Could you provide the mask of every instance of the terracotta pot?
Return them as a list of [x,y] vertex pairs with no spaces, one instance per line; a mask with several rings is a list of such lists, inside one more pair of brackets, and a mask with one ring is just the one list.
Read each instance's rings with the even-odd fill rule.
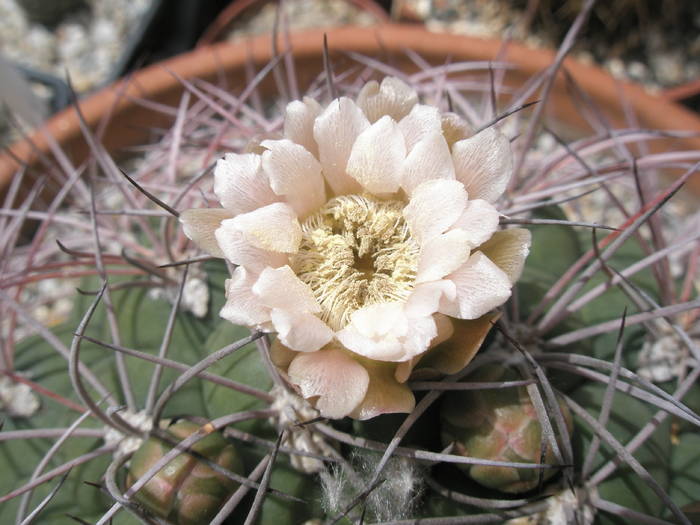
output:
[[[176,105],[184,88],[171,72],[187,79],[198,78],[215,82],[223,70],[231,90],[241,90],[245,81],[245,64],[248,59],[259,69],[270,60],[272,52],[269,35],[241,43],[222,43],[198,49],[141,70],[127,80],[118,82],[80,102],[80,107],[88,125],[94,128],[105,118],[110,118],[104,132],[103,143],[111,152],[146,140],[149,127],[170,125],[163,115],[134,103],[132,97],[150,99],[165,104]],[[391,64],[409,71],[418,70],[403,51],[410,48],[432,64],[443,64],[449,58],[450,62],[496,59],[502,46],[500,41],[430,33],[419,27],[387,24],[379,27],[367,28],[348,27],[328,30],[316,30],[290,35],[299,83],[304,88],[322,69],[323,34],[327,33],[331,51],[352,51],[371,56],[391,57]],[[623,109],[620,102],[622,94],[635,110],[640,126],[660,130],[685,130],[700,133],[700,117],[678,105],[647,93],[641,87],[616,81],[601,69],[567,60],[563,67],[602,109],[614,125],[624,125]],[[30,169],[36,166],[39,155],[50,156],[45,131],[52,135],[75,163],[80,163],[88,153],[75,109],[70,108],[47,121],[44,132],[35,132],[30,141],[22,141],[11,146],[12,155],[5,153],[0,156],[0,188],[5,188],[19,166],[17,160],[27,163]],[[519,85],[551,64],[554,56],[552,52],[532,49],[510,43],[505,54],[499,58],[515,65],[517,69],[507,72],[506,84]],[[574,126],[581,126],[582,118],[567,90],[564,75],[560,74],[555,83],[547,111],[555,114],[558,119]],[[700,149],[700,137],[674,139],[675,148]],[[272,93],[275,85],[269,77],[261,86],[262,92]],[[661,141],[653,141],[652,148],[669,148]],[[695,180],[695,188],[700,192],[700,181]]]

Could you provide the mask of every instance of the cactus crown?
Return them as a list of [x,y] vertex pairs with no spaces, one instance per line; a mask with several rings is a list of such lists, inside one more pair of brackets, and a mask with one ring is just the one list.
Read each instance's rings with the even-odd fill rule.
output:
[[[547,116],[556,66],[524,86],[499,82],[509,69],[500,63],[429,64],[410,52],[421,71],[409,74],[369,57],[353,56],[349,70],[337,63],[308,86],[281,83],[279,93],[306,93],[304,99],[273,101],[263,112],[262,74],[235,94],[211,83],[184,81],[185,94],[177,107],[154,106],[174,119],[172,130],[154,130],[154,140],[131,158],[112,158],[86,125],[91,158],[77,167],[64,155],[46,171],[60,186],[55,194],[43,193],[44,178],[20,192],[21,172],[0,209],[1,400],[4,411],[0,522],[103,523],[128,515],[144,523],[300,523],[312,519],[355,522],[419,519],[432,523],[507,519],[533,515],[571,516],[585,523],[610,518],[641,523],[688,522],[683,510],[700,492],[694,470],[699,454],[697,315],[697,224],[679,213],[681,186],[697,172],[697,152],[648,153],[659,131],[611,128],[570,77],[570,95],[596,131],[573,139]],[[650,373],[645,340],[660,352],[670,336],[681,352],[661,352],[673,361],[660,382]],[[334,137],[350,131],[363,147],[335,162],[327,159]],[[292,80],[291,61],[275,60],[265,72]],[[383,170],[386,151],[400,152],[397,170]],[[538,86],[544,97],[532,108],[524,104]],[[251,193],[224,182],[233,171]],[[684,133],[665,131],[663,137],[683,145]],[[400,127],[408,116],[421,137]],[[305,169],[305,179],[284,178]],[[445,177],[424,179],[441,168]],[[351,275],[355,281],[330,288]]]

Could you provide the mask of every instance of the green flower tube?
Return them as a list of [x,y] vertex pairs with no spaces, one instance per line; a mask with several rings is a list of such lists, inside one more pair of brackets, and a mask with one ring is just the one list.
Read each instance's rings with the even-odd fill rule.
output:
[[[222,475],[190,453],[183,452],[168,463],[135,494],[135,499],[149,511],[178,525],[197,525],[209,522],[215,515],[239,484]],[[192,446],[191,450],[230,471],[239,474],[243,474],[243,465],[235,448],[218,432],[212,432]],[[143,443],[135,453],[130,463],[126,486],[130,486],[137,480],[153,465],[173,448],[158,438],[152,437]],[[179,421],[167,428],[166,433],[176,442],[181,441],[200,429],[200,425],[187,421]]]
[[[536,411],[524,386],[503,388],[462,391],[452,391],[444,396],[441,411],[441,438],[445,446],[454,443],[454,453],[467,457],[510,462],[554,464],[556,460],[550,446],[546,446],[543,455],[542,430]],[[484,486],[508,493],[522,493],[533,489],[538,485],[540,474],[545,481],[558,472],[555,468],[543,470],[522,468],[473,465],[459,465],[475,481]],[[483,368],[467,379],[471,382],[480,381],[489,382],[514,380],[518,378],[513,371],[497,366]],[[570,435],[573,429],[572,417],[564,402],[560,399],[559,404]]]

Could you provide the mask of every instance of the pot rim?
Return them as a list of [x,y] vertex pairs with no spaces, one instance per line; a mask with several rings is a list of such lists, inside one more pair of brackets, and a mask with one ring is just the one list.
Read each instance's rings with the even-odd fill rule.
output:
[[[380,53],[403,53],[407,49],[414,51],[430,62],[443,64],[448,57],[451,61],[488,60],[498,59],[515,65],[514,73],[526,78],[544,70],[554,62],[555,52],[550,50],[532,49],[518,43],[443,33],[433,33],[420,26],[400,24],[385,24],[372,27],[347,26],[338,28],[309,30],[290,34],[289,41],[295,59],[321,61],[323,49],[323,36],[327,35],[330,51],[349,51],[370,56]],[[124,131],[129,112],[135,110],[134,98],[157,100],[174,91],[180,93],[184,90],[177,77],[185,79],[214,77],[219,71],[243,71],[249,61],[259,68],[268,63],[273,55],[271,37],[265,35],[235,42],[223,42],[191,51],[144,68],[80,101],[80,108],[88,127],[97,127],[106,114],[111,117],[110,127],[117,127]],[[565,78],[561,72],[565,70],[592,99],[609,111],[613,123],[624,122],[623,99],[634,109],[640,124],[654,130],[680,130],[696,132],[699,136],[676,139],[687,148],[700,149],[700,116],[678,104],[646,92],[641,86],[617,80],[599,67],[581,63],[571,58],[566,58],[554,83],[553,93],[565,94]],[[58,143],[81,140],[80,119],[71,106],[49,119],[27,139],[16,142],[0,155],[0,193],[4,192],[16,171],[22,167],[17,159],[32,167],[38,160],[37,153],[47,155],[52,151],[51,136]],[[580,113],[569,100],[570,107],[556,110],[557,117],[565,122],[581,120]],[[138,143],[135,133],[131,139],[123,132],[120,140],[116,140],[118,148]]]

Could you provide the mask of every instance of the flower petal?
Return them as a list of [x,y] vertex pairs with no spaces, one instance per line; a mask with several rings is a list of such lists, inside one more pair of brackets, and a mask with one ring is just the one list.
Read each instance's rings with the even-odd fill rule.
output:
[[468,202],[464,211],[457,221],[451,227],[455,229],[460,229],[468,233],[468,241],[472,248],[480,245],[491,237],[497,229],[499,222],[499,213],[491,204],[484,200],[480,199],[475,199]]
[[[435,314],[434,317],[437,329],[437,334],[430,343],[430,348],[442,343],[452,337],[454,331],[451,319],[447,316],[440,314]],[[410,377],[414,369],[418,364],[428,353],[418,355],[407,361],[399,363],[396,368],[394,375],[395,379],[400,383],[405,383]]]
[[370,122],[374,122],[387,115],[397,121],[406,116],[418,101],[418,97],[415,91],[406,83],[395,77],[385,77],[380,85],[375,81],[371,81],[364,85],[357,97],[357,104],[364,112]]
[[240,154],[228,153],[224,158],[217,161],[214,173],[214,191],[223,206],[234,215],[249,212],[280,200],[271,189],[266,175],[262,172],[260,156],[252,153]]
[[411,317],[420,317],[430,315],[440,310],[443,301],[453,303],[456,297],[456,286],[452,281],[444,279],[444,280],[435,281],[418,284],[414,289],[407,301],[405,306],[407,314]]
[[288,263],[288,256],[283,253],[260,249],[250,244],[245,238],[243,233],[229,220],[223,220],[221,225],[215,232],[215,236],[218,244],[227,260],[236,265],[243,266],[257,274],[265,268],[270,267],[276,268],[284,265]]
[[396,302],[374,304],[362,308],[354,312],[351,317],[350,322],[345,328],[336,333],[336,338],[348,349],[367,358],[383,361],[391,361],[398,362],[405,361],[425,351],[437,332],[434,320],[429,316],[414,318],[408,318],[405,312],[403,303]]
[[366,395],[360,404],[350,415],[354,419],[364,420],[372,418],[382,414],[393,413],[410,413],[415,406],[415,397],[409,388],[395,379],[392,372],[393,366],[381,363],[365,364],[369,377],[369,383]]
[[323,174],[335,195],[359,193],[361,188],[357,181],[348,175],[346,169],[348,160],[354,143],[359,134],[369,127],[369,122],[360,108],[352,100],[342,97],[333,101],[315,121],[313,131],[314,138],[318,145],[319,159],[322,166]]
[[386,115],[361,133],[357,138],[350,154],[347,165],[347,173],[361,184],[363,188],[372,193],[393,193],[399,189],[400,177],[402,164],[406,156],[406,149],[404,139],[395,122]]
[[[446,341],[451,337],[454,332],[451,319],[445,315],[439,314],[432,315],[437,329],[437,334],[430,343],[430,349]],[[408,360],[398,364],[394,373],[394,378],[400,383],[405,383],[411,377],[413,370],[430,351],[418,355]]]
[[483,252],[493,262],[509,277],[511,283],[515,283],[519,279],[523,269],[526,258],[529,252],[531,237],[529,230],[522,228],[513,228],[495,232],[490,239],[479,247],[479,251]]
[[289,266],[284,266],[275,269],[271,268],[264,269],[252,288],[253,293],[258,296],[263,304],[271,308],[275,308],[297,313],[318,313],[321,309],[313,294],[311,288],[297,277]]
[[465,120],[456,113],[446,113],[441,116],[441,127],[443,135],[450,148],[457,142],[472,136],[472,130]]
[[398,123],[399,129],[403,135],[406,145],[407,151],[411,151],[416,144],[428,134],[436,133],[441,133],[442,129],[440,113],[437,107],[421,104],[416,104],[411,110],[409,114],[402,118]]
[[314,138],[313,133],[314,121],[319,116],[322,111],[320,104],[315,100],[309,97],[304,97],[302,101],[296,100],[291,102],[286,106],[284,124],[284,137],[302,146],[313,155],[318,158],[318,146]]
[[303,352],[313,352],[318,350],[328,343],[333,337],[334,333],[324,322],[314,315],[309,313],[298,313],[293,311],[283,310],[275,308],[271,313],[271,320],[275,330],[278,334],[279,339],[284,345],[293,350]]
[[[478,251],[471,254],[470,258],[461,268],[447,277],[455,283],[457,291],[455,303],[458,312],[456,316],[462,319],[475,319],[504,303],[511,296],[511,284],[507,275],[486,256]],[[441,308],[441,312],[451,316],[452,312],[444,312]]]
[[467,261],[471,249],[470,236],[466,231],[459,229],[454,229],[434,237],[425,242],[421,247],[417,273],[415,283],[420,283],[438,280],[456,270]]
[[224,254],[219,246],[214,233],[220,226],[222,221],[232,217],[232,213],[225,209],[213,209],[192,209],[186,210],[180,213],[179,220],[183,226],[183,230],[186,236],[193,241],[203,250],[216,257],[224,257]]
[[365,357],[372,359],[388,361],[400,361],[404,360],[405,356],[401,342],[395,338],[389,337],[379,338],[371,338],[362,333],[354,325],[350,324],[336,333],[336,337],[345,347],[354,352]]
[[401,176],[401,185],[408,195],[412,194],[415,188],[425,181],[437,179],[455,179],[455,173],[452,158],[447,144],[439,131],[434,131],[424,136],[414,147],[403,162]]
[[403,333],[407,330],[407,326],[402,303],[398,302],[389,302],[385,303],[378,303],[361,308],[352,314],[351,321],[356,328],[365,336],[373,338],[378,338],[388,334],[393,330]]
[[304,398],[318,397],[316,407],[322,416],[335,419],[344,417],[353,411],[362,401],[366,394],[369,383],[369,375],[365,368],[342,350],[334,348],[307,353],[302,353],[296,356],[289,366],[288,375],[291,382],[299,387]]
[[270,346],[269,353],[272,363],[282,372],[286,374],[287,369],[293,360],[299,353],[291,350],[285,346],[277,339],[275,339]]
[[416,187],[408,204],[404,209],[403,213],[414,238],[421,244],[434,237],[446,231],[462,214],[467,204],[467,193],[462,183],[455,180],[429,180]]
[[238,230],[243,234],[243,238],[254,247],[275,252],[292,253],[297,252],[301,239],[301,229],[295,213],[290,206],[284,203],[274,203],[247,213],[239,215],[234,218],[222,221],[221,226],[215,233],[220,246],[225,253],[224,242],[224,232],[228,230]]
[[456,142],[452,150],[457,179],[463,182],[469,194],[471,199],[483,199],[491,203],[496,201],[505,190],[512,174],[513,164],[513,157],[509,139],[492,126],[467,139]]
[[473,358],[481,346],[485,338],[500,314],[496,313],[486,315],[474,320],[453,320],[454,334],[444,342],[429,350],[420,362],[418,369],[428,368],[436,370],[444,374],[454,374],[463,369]]
[[437,313],[434,317],[437,329],[437,335],[431,342],[431,347],[436,346],[450,339],[455,333],[454,325],[451,318],[445,315]]
[[272,190],[278,195],[284,196],[299,217],[304,217],[312,213],[325,203],[325,195],[324,180],[321,173],[321,166],[314,156],[302,146],[285,139],[283,140],[267,140],[262,142],[262,146],[269,149],[262,154],[262,166],[269,179]]
[[401,362],[397,364],[394,373],[394,379],[400,383],[405,383],[410,376],[414,368],[422,358],[425,354],[420,354],[412,358],[407,361]]
[[250,326],[258,326],[270,321],[270,309],[264,306],[258,297],[254,295],[251,289],[258,275],[248,271],[245,267],[239,267],[234,270],[231,279],[227,280],[225,284],[226,290],[226,301],[220,312],[221,317],[235,324]]

